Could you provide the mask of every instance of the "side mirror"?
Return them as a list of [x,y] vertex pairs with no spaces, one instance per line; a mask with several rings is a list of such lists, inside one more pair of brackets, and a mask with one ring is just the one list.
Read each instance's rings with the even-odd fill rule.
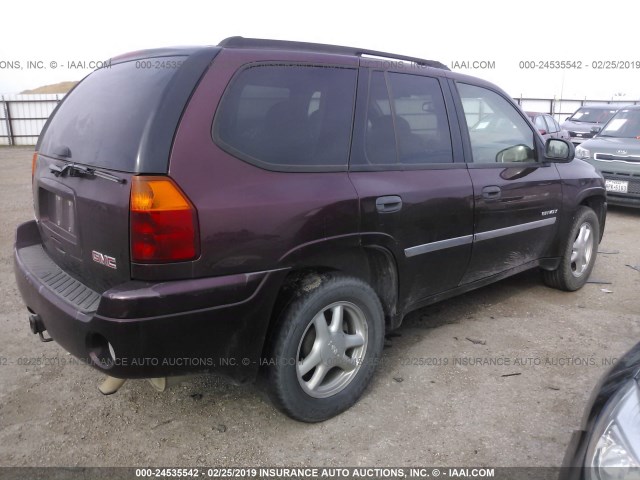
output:
[[535,161],[535,155],[532,149],[525,145],[516,145],[505,149],[498,152],[496,156],[496,163],[503,163],[524,162]]
[[563,163],[569,163],[575,158],[575,148],[572,143],[562,139],[551,138],[546,141],[545,148],[545,157],[548,161]]
[[600,132],[602,128],[598,126],[595,126],[591,127],[591,133],[592,133],[596,134]]

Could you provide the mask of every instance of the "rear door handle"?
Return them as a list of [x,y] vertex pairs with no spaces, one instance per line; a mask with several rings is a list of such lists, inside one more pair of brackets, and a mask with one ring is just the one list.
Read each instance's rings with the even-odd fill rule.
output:
[[402,207],[402,200],[400,196],[394,196],[388,196],[378,197],[376,200],[376,208],[379,213],[392,213],[400,211]]
[[488,187],[484,187],[482,191],[482,195],[485,200],[493,201],[498,200],[501,198],[501,188],[498,186],[486,186]]

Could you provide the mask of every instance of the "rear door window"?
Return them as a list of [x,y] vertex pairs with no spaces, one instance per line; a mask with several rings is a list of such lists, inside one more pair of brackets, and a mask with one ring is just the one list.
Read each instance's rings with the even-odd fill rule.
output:
[[366,105],[366,119],[364,127],[364,156],[357,149],[352,159],[352,164],[356,170],[374,170],[422,168],[426,165],[449,163],[453,162],[452,144],[446,107],[439,81],[435,78],[409,74],[374,71],[370,73],[368,95]]
[[535,119],[534,124],[539,131],[542,130],[550,131],[547,125],[543,116],[539,115],[535,117]]
[[447,115],[442,91],[437,79],[429,77],[396,73],[389,73],[389,78],[394,109],[396,134],[398,143],[400,163],[408,165],[439,163],[453,163],[453,157],[451,139]]
[[64,99],[44,132],[40,145],[40,153],[56,157],[61,152],[72,154],[61,158],[86,165],[128,172],[136,172],[139,149],[149,122],[160,107],[165,89],[186,56],[156,58],[151,61],[131,61],[112,65],[93,72],[86,78]]
[[555,120],[551,116],[547,115],[545,117],[546,122],[548,126],[548,132],[551,133],[556,133],[559,131],[559,127]]
[[398,153],[390,100],[384,73],[380,71],[375,71],[371,74],[369,90],[366,125],[365,130],[365,159],[368,164],[379,166],[386,166],[390,168],[398,168]]
[[355,96],[357,70],[346,68],[300,65],[257,65],[245,69],[238,74],[225,93],[214,119],[213,138],[220,147],[235,156],[265,169],[290,171],[321,170],[345,170],[348,162]]

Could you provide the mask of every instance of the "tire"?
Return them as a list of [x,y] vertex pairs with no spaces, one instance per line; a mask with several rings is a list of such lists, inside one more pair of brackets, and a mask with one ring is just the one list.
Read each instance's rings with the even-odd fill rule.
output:
[[384,339],[384,315],[379,298],[370,286],[358,279],[342,276],[313,276],[299,287],[296,295],[280,316],[278,326],[272,341],[266,374],[268,393],[275,406],[290,417],[303,422],[319,422],[329,419],[351,407],[359,398],[369,383],[382,352]]
[[543,271],[544,282],[549,286],[558,289],[568,291],[575,291],[583,287],[590,275],[595,263],[599,238],[599,219],[593,210],[583,206],[577,210],[568,236],[564,241],[561,260],[558,268],[552,271]]

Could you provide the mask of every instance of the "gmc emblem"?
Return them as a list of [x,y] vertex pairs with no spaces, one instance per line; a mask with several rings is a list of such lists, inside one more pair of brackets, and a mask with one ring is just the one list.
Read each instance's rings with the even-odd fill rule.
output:
[[113,269],[117,269],[116,262],[115,258],[107,255],[103,255],[103,254],[94,250],[92,253],[92,257],[93,261],[106,266]]

